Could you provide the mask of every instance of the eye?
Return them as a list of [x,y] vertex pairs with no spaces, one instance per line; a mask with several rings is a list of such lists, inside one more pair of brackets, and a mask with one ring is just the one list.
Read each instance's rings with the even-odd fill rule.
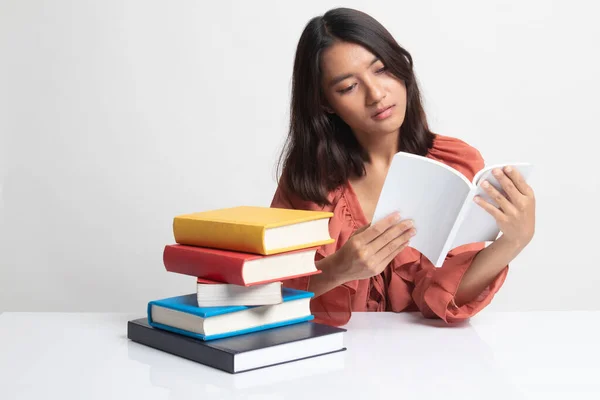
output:
[[346,93],[352,90],[356,85],[356,83],[346,88],[339,90],[338,92],[342,94]]
[[385,72],[387,70],[387,66],[386,68],[385,66],[381,68],[376,71],[376,73],[379,73],[377,74]]

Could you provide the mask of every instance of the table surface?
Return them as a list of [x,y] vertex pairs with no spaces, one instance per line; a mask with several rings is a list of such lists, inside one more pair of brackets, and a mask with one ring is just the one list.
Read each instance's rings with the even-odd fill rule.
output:
[[463,399],[564,399],[567,394],[577,399],[600,399],[600,311],[499,313],[484,311],[465,323],[449,327],[436,320],[426,320],[416,313],[354,313],[344,339],[347,351],[233,375],[132,342],[126,336],[127,321],[143,315],[86,313],[0,313],[0,386],[3,399],[59,398],[64,399],[269,399],[367,399],[372,398]]

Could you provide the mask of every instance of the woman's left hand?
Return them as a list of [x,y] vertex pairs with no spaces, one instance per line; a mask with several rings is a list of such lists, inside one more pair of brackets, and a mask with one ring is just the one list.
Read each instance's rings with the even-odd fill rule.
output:
[[502,237],[504,241],[508,241],[522,249],[530,242],[533,237],[535,229],[535,202],[534,191],[525,181],[520,173],[514,168],[506,167],[503,169],[497,169],[493,170],[493,175],[501,185],[505,195],[497,190],[493,185],[486,181],[481,184],[486,193],[500,206],[498,208],[478,196],[475,197],[474,201],[493,216],[503,234]]

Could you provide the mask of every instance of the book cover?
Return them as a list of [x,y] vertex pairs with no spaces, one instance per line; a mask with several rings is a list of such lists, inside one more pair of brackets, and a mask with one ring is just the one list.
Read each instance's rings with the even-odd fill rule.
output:
[[[266,307],[276,307],[279,305],[267,306],[245,306],[201,307],[197,307],[197,294],[193,293],[164,299],[149,301],[147,308],[147,313],[148,323],[152,326],[161,329],[207,341],[227,337],[241,335],[256,331],[264,330],[297,323],[314,319],[313,315],[309,313],[299,318],[292,318],[279,321],[221,333],[209,335],[188,331],[154,321],[152,315],[152,306],[154,305],[204,319],[240,312],[251,308]],[[290,302],[296,300],[312,298],[315,293],[284,287],[282,289],[282,297],[283,303]]]
[[[320,273],[313,262],[317,247],[295,250],[289,252],[266,256],[258,254],[176,244],[165,246],[163,253],[163,263],[167,271],[225,283],[247,286],[272,282]],[[270,268],[265,268],[263,275],[259,272],[253,274],[256,280],[249,280],[245,273],[246,266],[252,261],[259,261],[269,257]]]
[[[127,336],[132,341],[233,374],[282,364],[303,359],[324,355],[346,350],[343,344],[343,335],[346,329],[310,322],[304,322],[275,329],[255,332],[244,335],[210,341],[203,341],[164,330],[153,328],[145,317],[128,321]],[[246,360],[241,359],[246,356]]]
[[[176,243],[202,247],[208,247],[266,255],[332,243],[335,240],[329,237],[327,227],[328,220],[334,215],[330,212],[324,212],[252,206],[235,207],[181,215],[175,217],[173,223],[173,231]],[[280,230],[281,235],[289,236],[289,240],[274,247],[268,247],[267,231],[277,228],[298,226],[304,223],[313,222],[319,220],[326,220],[324,225],[316,225],[314,232],[319,234],[308,237],[293,235],[291,230]]]

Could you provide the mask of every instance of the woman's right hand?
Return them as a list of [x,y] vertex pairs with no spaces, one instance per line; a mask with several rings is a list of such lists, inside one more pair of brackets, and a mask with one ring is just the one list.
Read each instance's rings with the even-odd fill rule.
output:
[[336,271],[331,271],[341,280],[346,281],[365,279],[380,274],[391,261],[403,250],[408,246],[410,238],[416,233],[412,220],[401,220],[401,216],[396,212],[374,224],[359,228],[335,254],[336,259],[335,266]]

